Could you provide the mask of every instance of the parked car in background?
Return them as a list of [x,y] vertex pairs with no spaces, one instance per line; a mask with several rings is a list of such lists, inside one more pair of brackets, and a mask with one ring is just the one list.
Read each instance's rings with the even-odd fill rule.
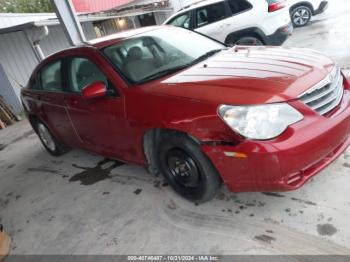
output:
[[310,21],[312,16],[314,16],[320,14],[324,12],[328,6],[328,1],[322,0],[287,0],[289,1],[290,9],[289,7],[292,22],[294,27],[301,27],[307,25]]
[[288,10],[285,2],[277,0],[208,0],[198,2],[184,8],[166,20],[164,24],[177,26],[196,31],[227,44],[250,45],[281,45],[292,32],[292,27]]
[[350,79],[325,55],[308,50],[287,48],[240,46],[230,47],[192,31],[174,27],[163,26],[141,28],[94,40],[88,45],[67,49],[45,59],[34,71],[26,88],[22,89],[22,100],[30,122],[47,150],[55,156],[66,152],[67,146],[89,150],[109,158],[146,166],[155,173],[161,173],[176,192],[191,201],[202,202],[213,198],[222,182],[233,192],[254,191],[281,191],[297,189],[338,157],[349,146],[350,118]]

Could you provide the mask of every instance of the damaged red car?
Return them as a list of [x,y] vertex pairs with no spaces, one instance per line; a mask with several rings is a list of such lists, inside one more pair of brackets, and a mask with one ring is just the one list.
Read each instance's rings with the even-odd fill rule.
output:
[[309,50],[291,48],[228,46],[194,32],[175,27],[161,26],[133,30],[98,39],[80,46],[65,50],[48,57],[34,70],[27,87],[22,90],[22,100],[30,122],[47,150],[54,155],[61,155],[70,148],[81,148],[114,159],[146,166],[152,172],[159,172],[166,178],[175,191],[187,199],[198,202],[206,201],[214,197],[221,184],[225,184],[231,192],[296,190],[339,156],[349,146],[350,116],[350,78],[336,66],[334,62],[323,54]]

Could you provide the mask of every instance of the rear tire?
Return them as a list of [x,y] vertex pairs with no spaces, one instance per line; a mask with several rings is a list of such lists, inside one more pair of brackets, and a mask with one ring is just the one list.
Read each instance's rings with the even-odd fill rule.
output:
[[34,124],[35,130],[38,136],[46,150],[52,155],[55,156],[59,156],[64,154],[70,150],[70,149],[58,141],[54,136],[51,131],[47,128],[45,124],[43,124],[40,120],[36,120]]
[[226,43],[233,46],[234,45],[247,45],[258,46],[265,45],[264,41],[258,36],[254,34],[244,34],[246,35],[234,36],[229,37],[229,38]]
[[310,22],[312,14],[312,12],[310,8],[306,6],[298,6],[291,11],[291,19],[294,27],[301,27],[305,26]]
[[156,151],[157,167],[175,191],[183,197],[194,202],[205,202],[211,200],[216,194],[221,184],[221,179],[215,168],[207,157],[196,143],[186,135],[175,133],[167,133],[162,135]]

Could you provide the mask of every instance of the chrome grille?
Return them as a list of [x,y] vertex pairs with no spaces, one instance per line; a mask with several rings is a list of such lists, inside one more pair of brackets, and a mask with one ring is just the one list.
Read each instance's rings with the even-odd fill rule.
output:
[[299,99],[314,110],[318,112],[319,114],[323,115],[329,112],[337,106],[338,106],[342,98],[344,90],[343,85],[343,78],[339,68],[335,67],[329,75],[324,79],[316,85],[301,95],[300,94]]

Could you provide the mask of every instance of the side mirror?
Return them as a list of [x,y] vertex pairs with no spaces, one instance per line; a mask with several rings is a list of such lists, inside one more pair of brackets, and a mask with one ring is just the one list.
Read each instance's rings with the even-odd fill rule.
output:
[[98,81],[84,87],[82,91],[82,97],[85,99],[91,99],[95,98],[102,97],[106,96],[107,92],[107,90],[106,86],[102,81]]

